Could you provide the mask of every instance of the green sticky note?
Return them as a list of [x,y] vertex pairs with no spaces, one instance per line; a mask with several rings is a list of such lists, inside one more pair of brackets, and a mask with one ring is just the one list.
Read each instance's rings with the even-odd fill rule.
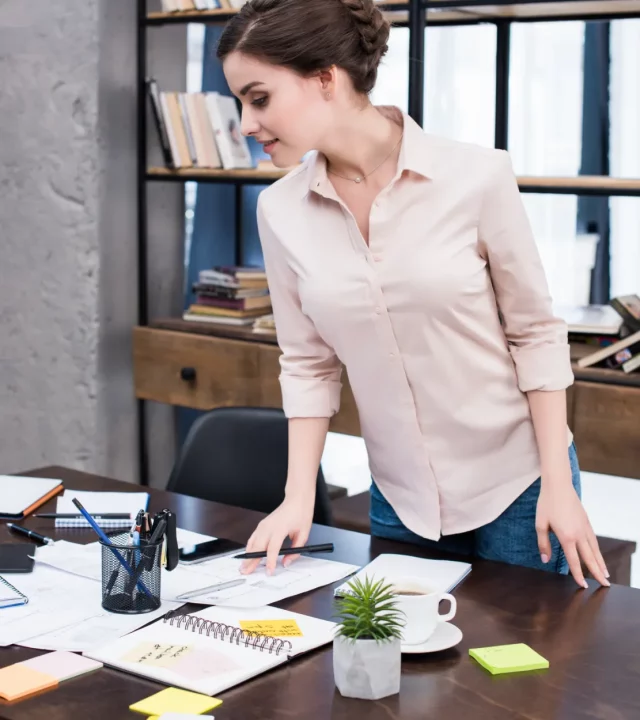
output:
[[158,716],[170,712],[178,712],[196,714],[202,714],[222,704],[221,700],[197,693],[171,687],[163,690],[130,706],[130,710],[150,716]]
[[493,674],[499,674],[544,669],[549,668],[549,662],[526,644],[515,644],[472,649],[468,653],[481,665]]

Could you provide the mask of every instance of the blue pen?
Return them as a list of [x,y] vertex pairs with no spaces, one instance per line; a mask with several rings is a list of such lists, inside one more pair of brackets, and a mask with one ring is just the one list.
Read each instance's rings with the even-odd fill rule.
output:
[[[74,497],[72,501],[88,522],[105,545],[109,546],[116,558],[129,574],[134,578],[134,571],[127,562],[115,548],[109,539],[78,500]],[[153,596],[141,580],[138,580],[137,585],[148,597],[152,598]]]

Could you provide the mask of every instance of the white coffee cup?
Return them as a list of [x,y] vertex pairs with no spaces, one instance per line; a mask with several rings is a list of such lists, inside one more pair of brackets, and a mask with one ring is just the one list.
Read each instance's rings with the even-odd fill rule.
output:
[[[451,620],[455,617],[457,606],[455,597],[448,593],[437,592],[430,587],[427,582],[414,577],[397,578],[390,582],[397,601],[397,608],[405,614],[401,619],[404,623],[402,630],[402,645],[417,645],[426,642],[434,632],[439,623]],[[450,611],[445,614],[440,614],[439,609],[440,601],[447,599],[450,603]]]

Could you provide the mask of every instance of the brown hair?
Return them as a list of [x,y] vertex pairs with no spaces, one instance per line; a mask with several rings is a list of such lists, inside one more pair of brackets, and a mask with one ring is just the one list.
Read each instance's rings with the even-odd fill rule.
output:
[[376,82],[378,66],[388,47],[390,25],[372,0],[249,0],[225,27],[217,47],[217,57],[222,60],[235,50],[276,65],[287,67],[305,77],[335,65],[348,73],[357,92],[367,94],[372,90]]

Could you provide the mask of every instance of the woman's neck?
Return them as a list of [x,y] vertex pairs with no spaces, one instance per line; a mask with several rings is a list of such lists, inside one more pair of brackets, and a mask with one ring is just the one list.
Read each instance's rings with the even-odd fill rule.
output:
[[350,178],[364,177],[388,161],[397,162],[399,147],[403,129],[401,117],[399,121],[393,118],[393,113],[384,112],[368,103],[364,108],[341,112],[339,121],[332,129],[330,137],[326,137],[322,147],[317,149],[327,158],[327,169],[332,173]]

